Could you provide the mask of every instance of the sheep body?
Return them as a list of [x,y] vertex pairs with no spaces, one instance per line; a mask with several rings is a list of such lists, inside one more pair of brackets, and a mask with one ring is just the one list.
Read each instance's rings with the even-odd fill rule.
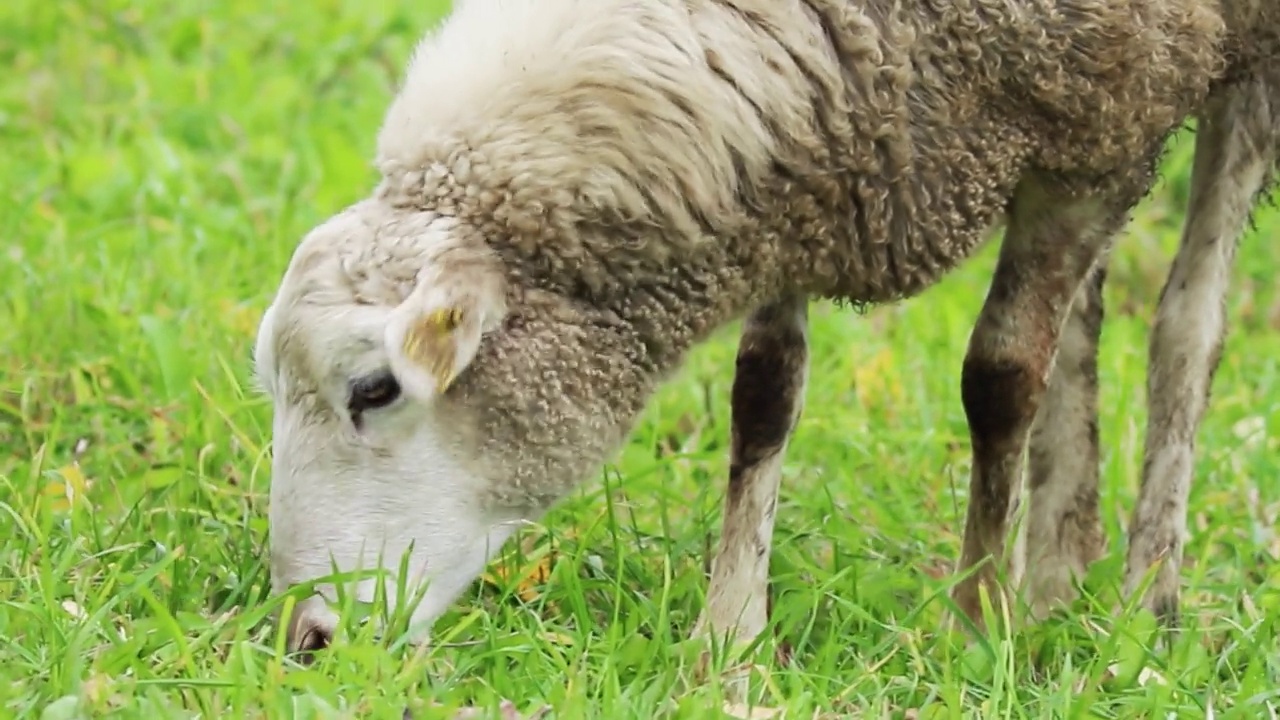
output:
[[423,198],[481,231],[509,265],[533,274],[544,289],[585,296],[598,305],[619,301],[647,284],[663,285],[673,257],[684,263],[709,253],[736,254],[713,264],[742,264],[766,290],[798,282],[813,296],[881,303],[916,294],[969,255],[1004,211],[1017,182],[1031,169],[1053,172],[1064,192],[1108,182],[1144,192],[1158,147],[1202,96],[1219,65],[1220,20],[1198,0],[1042,0],[1014,3],[937,0],[851,3],[846,0],[655,2],[565,0],[540,6],[514,2],[490,42],[503,54],[465,46],[477,32],[469,19],[491,22],[485,2],[462,6],[436,37],[425,42],[388,114],[379,143],[380,197],[391,205],[422,206]]
[[[472,439],[514,479],[492,488],[502,502],[537,506],[563,494],[617,445],[655,386],[690,346],[743,311],[790,292],[854,302],[886,302],[918,293],[969,255],[1000,219],[1020,179],[1033,170],[1051,170],[1063,195],[1096,183],[1121,186],[1130,205],[1146,192],[1161,143],[1199,101],[1219,66],[1220,19],[1197,1],[1122,3],[1092,0],[987,5],[924,1],[911,4],[826,2],[647,2],[567,0],[553,3],[508,2],[499,22],[485,1],[465,4],[418,51],[379,135],[379,212],[413,207],[449,216],[499,257],[521,322],[544,330],[494,336],[456,391],[487,433]],[[563,342],[562,330],[607,314],[611,331],[581,337],[586,349]],[[528,295],[575,299],[535,308]],[[467,44],[483,31],[501,52]]]
[[[499,523],[538,516],[616,451],[652,393],[691,346],[734,318],[750,313],[735,380],[729,499],[709,614],[716,625],[732,618],[731,603],[760,600],[782,452],[798,414],[805,380],[804,303],[813,296],[867,304],[916,295],[966,258],[1009,209],[1017,208],[1016,255],[991,298],[1028,300],[1008,319],[1035,343],[1016,339],[1014,366],[1029,381],[1048,368],[1053,318],[1093,260],[1094,246],[1072,230],[1074,218],[1112,225],[1147,191],[1163,141],[1202,99],[1221,66],[1222,17],[1200,0],[1031,0],[1016,3],[975,0],[471,0],[421,43],[378,136],[377,163],[383,177],[374,194],[312,231],[296,251],[260,331],[256,363],[278,410],[272,518],[272,577],[278,588],[313,579],[332,547],[377,539],[393,551],[413,546],[424,571],[449,588],[429,597],[416,616],[430,621],[481,567],[477,538],[501,539]],[[1013,406],[1021,386],[1003,383],[979,403],[966,380],[966,403],[976,435],[1017,434],[1028,408]],[[357,375],[390,367],[407,395],[418,401],[382,418],[353,410]],[[337,529],[309,521],[330,502],[349,502],[353,487],[374,497],[363,508],[347,507]],[[450,470],[430,485],[416,479],[428,456]],[[1032,255],[1053,267],[1041,277],[1020,276]],[[305,606],[314,626],[332,625],[318,606]]]

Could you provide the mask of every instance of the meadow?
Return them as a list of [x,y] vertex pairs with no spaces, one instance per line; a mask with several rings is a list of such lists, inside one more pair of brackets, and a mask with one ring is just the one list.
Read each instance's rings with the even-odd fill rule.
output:
[[1104,523],[1111,543],[1076,606],[1040,625],[964,643],[938,631],[964,517],[970,453],[958,382],[965,345],[991,275],[995,246],[919,298],[862,314],[815,304],[813,361],[806,413],[788,454],[773,557],[775,638],[749,657],[756,709],[726,704],[715,671],[740,661],[716,655],[708,671],[684,642],[702,602],[727,477],[728,404],[737,327],[720,331],[656,397],[618,460],[518,538],[437,625],[433,647],[416,651],[356,623],[309,668],[284,655],[266,568],[270,409],[250,378],[255,328],[297,241],[312,225],[370,190],[374,135],[415,40],[447,9],[445,3],[338,0],[268,7],[249,0],[193,3],[12,0],[0,7],[0,509],[0,716],[19,718],[403,718],[447,718],[466,705],[496,717],[500,698],[549,718],[1266,718],[1280,709],[1280,537],[1280,295],[1273,280],[1280,263],[1280,212],[1265,210],[1240,250],[1228,311],[1231,330],[1198,448],[1183,593],[1185,631],[1160,648],[1149,615],[1112,611],[1123,564],[1124,534],[1141,471],[1148,330],[1179,232],[1188,183],[1191,134],[1175,137],[1162,178],[1114,252],[1100,364]]

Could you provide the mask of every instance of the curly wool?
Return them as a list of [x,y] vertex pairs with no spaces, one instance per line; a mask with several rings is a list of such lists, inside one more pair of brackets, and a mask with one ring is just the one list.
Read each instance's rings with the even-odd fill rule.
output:
[[[492,249],[508,282],[510,315],[448,395],[461,432],[505,481],[494,492],[499,503],[543,508],[597,465],[621,440],[658,383],[693,345],[743,312],[790,293],[863,304],[892,301],[921,292],[970,255],[1001,219],[1020,181],[1031,173],[1052,177],[1061,193],[1107,192],[1133,204],[1147,192],[1163,141],[1201,101],[1223,65],[1224,20],[1202,0],[470,0],[421,44],[379,135],[378,165],[384,177],[374,198],[385,214],[422,213],[455,219],[457,245]],[[412,271],[365,269],[374,275],[412,277]]]
[[602,303],[632,292],[639,280],[699,253],[725,251],[769,256],[814,295],[881,302],[915,294],[965,258],[996,220],[1023,174],[1036,170],[1060,173],[1073,191],[1112,183],[1144,193],[1155,152],[1200,100],[1220,66],[1221,19],[1200,0],[1039,0],[1015,4],[969,0],[851,3],[846,0],[649,2],[567,0],[553,3],[507,3],[503,27],[488,41],[507,58],[499,63],[485,47],[469,48],[468,19],[488,17],[478,3],[463,6],[436,39],[427,40],[387,118],[379,149],[384,199],[456,215],[481,229],[488,243],[556,289]]

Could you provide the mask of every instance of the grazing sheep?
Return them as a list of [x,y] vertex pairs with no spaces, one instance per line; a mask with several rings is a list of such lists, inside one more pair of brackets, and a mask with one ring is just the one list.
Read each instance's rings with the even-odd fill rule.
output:
[[[1153,567],[1159,566],[1142,604],[1172,626],[1177,623],[1179,577],[1194,456],[1195,436],[1206,408],[1225,333],[1225,299],[1235,251],[1255,206],[1273,183],[1280,148],[1280,6],[1272,5],[1265,12],[1256,5],[1245,22],[1227,24],[1234,37],[1227,44],[1242,49],[1199,113],[1189,204],[1180,247],[1160,298],[1149,351],[1148,392],[1149,413],[1140,495],[1130,523],[1125,595],[1135,594]],[[1076,597],[1072,579],[1103,553],[1104,539],[1098,514],[1097,352],[1102,316],[1103,261],[1079,294],[1063,332],[1052,380],[1030,438],[1030,514],[1021,529],[1025,534],[1025,558],[1013,572],[1023,576],[1034,617]]]
[[[378,136],[376,192],[312,230],[296,250],[258,332],[256,370],[275,407],[270,518],[271,576],[278,590],[357,566],[395,568],[407,557],[410,588],[429,580],[411,615],[421,638],[522,520],[537,518],[616,452],[654,391],[694,345],[733,319],[746,316],[732,391],[732,438],[723,533],[698,631],[733,632],[748,640],[766,624],[768,564],[782,456],[801,409],[807,371],[806,306],[810,297],[878,304],[915,295],[963,261],[1008,214],[999,265],[964,365],[963,400],[974,438],[974,493],[963,563],[1000,553],[1005,507],[1045,384],[1059,329],[1085,274],[1150,185],[1163,140],[1202,100],[1221,63],[1222,19],[1199,0],[1031,0],[1015,3],[968,0],[469,0],[421,42]],[[288,647],[307,651],[327,644],[336,622],[321,585],[288,622]],[[972,600],[987,567],[961,587]],[[374,584],[358,582],[356,597],[370,598]]]

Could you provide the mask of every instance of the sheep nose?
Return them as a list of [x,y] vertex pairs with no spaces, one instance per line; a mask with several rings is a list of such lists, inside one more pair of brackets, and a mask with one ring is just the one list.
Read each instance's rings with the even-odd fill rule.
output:
[[328,647],[332,638],[332,631],[321,619],[314,616],[305,608],[295,608],[286,628],[286,652],[298,655],[298,660],[308,665],[314,661],[314,653]]

